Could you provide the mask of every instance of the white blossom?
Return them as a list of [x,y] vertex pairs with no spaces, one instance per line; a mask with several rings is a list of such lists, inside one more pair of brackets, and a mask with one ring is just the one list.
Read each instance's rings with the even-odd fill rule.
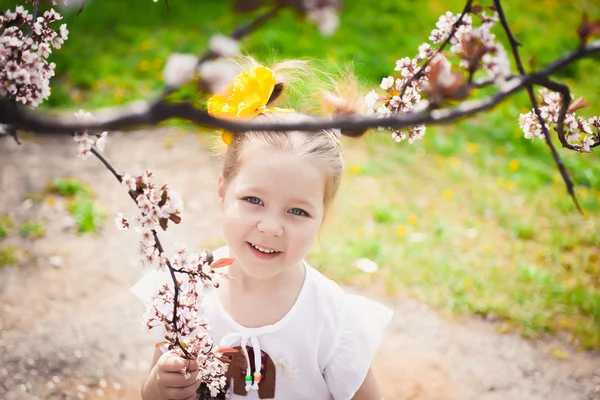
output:
[[365,97],[365,101],[366,105],[370,108],[374,108],[374,107],[377,103],[379,100],[379,96],[373,89],[372,91],[368,93]]
[[383,78],[381,83],[380,86],[382,89],[387,90],[391,88],[394,84],[394,77],[390,76]]
[[215,35],[210,38],[209,43],[209,47],[211,51],[218,55],[222,57],[231,57],[236,56],[240,53],[239,46],[239,42],[231,37],[222,35]]
[[582,141],[582,150],[585,152],[591,152],[591,147],[594,143],[594,140],[592,136],[590,135],[586,135]]
[[116,218],[115,219],[115,223],[116,225],[119,230],[126,230],[130,228],[130,224],[129,219],[125,217],[122,213],[118,213]]
[[336,30],[339,24],[339,19],[336,8],[329,6],[309,9],[308,13],[308,17],[318,25],[320,32],[324,35],[328,36],[333,34]]
[[[78,157],[85,158],[90,157],[92,148],[95,147],[98,152],[103,152],[106,142],[107,132],[102,132],[98,134],[89,134],[85,131],[81,132],[75,132],[74,139],[78,144]],[[90,121],[94,119],[91,113],[80,110],[75,113],[76,118],[86,121]]]
[[239,72],[239,68],[234,63],[224,60],[216,59],[218,60],[213,60],[202,63],[198,71],[202,80],[202,84],[206,86],[212,93],[218,93],[227,87]]
[[[567,142],[581,151],[586,152],[591,152],[593,144],[600,139],[600,125],[598,117],[592,117],[587,120],[579,116],[573,111],[566,114],[563,122],[564,134]],[[539,104],[540,115],[549,129],[557,124],[562,101],[560,93],[552,92],[543,87],[539,92]],[[543,138],[543,132],[540,124],[533,110],[525,114],[520,114],[519,119],[519,126],[523,130],[525,138],[530,139],[537,137]],[[595,134],[593,128],[597,130]]]
[[[37,106],[50,96],[49,80],[54,74],[55,65],[45,60],[52,53],[52,47],[60,48],[69,35],[64,24],[60,29],[60,36],[50,25],[62,18],[57,12],[52,9],[32,21],[33,16],[21,6],[17,6],[14,13],[9,10],[0,16],[0,96],[8,96],[18,102],[33,108]],[[31,37],[26,36],[32,24]]]
[[198,57],[192,54],[172,53],[167,60],[163,72],[163,78],[167,85],[174,88],[182,85],[192,79],[197,68],[198,61]]
[[132,177],[126,174],[122,174],[122,185],[126,187],[127,189],[131,191],[135,191],[137,188],[137,184],[135,178]]

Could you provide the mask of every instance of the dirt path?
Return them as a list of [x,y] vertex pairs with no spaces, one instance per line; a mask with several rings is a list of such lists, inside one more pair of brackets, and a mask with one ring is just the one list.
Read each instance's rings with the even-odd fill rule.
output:
[[[21,267],[0,269],[0,399],[11,400],[47,399],[138,399],[138,388],[146,372],[153,348],[151,336],[141,329],[142,306],[128,290],[144,271],[136,265],[137,237],[134,232],[119,232],[111,221],[117,212],[134,214],[135,206],[111,175],[94,158],[84,161],[75,158],[75,144],[69,139],[44,138],[18,145],[9,140],[0,141],[0,215],[8,212],[17,219],[48,218],[47,237],[33,242],[12,237],[3,241],[27,248],[30,255]],[[424,305],[411,300],[387,300],[396,310],[394,320],[376,360],[375,370],[387,400],[426,399],[516,399],[565,400],[600,399],[600,355],[576,354],[559,343],[545,342],[532,343],[515,336],[495,334],[491,323],[475,320],[458,323],[446,320]],[[106,155],[119,168],[136,174],[147,168],[155,173],[157,182],[166,182],[182,195],[186,205],[183,224],[160,236],[166,246],[182,241],[192,249],[219,238],[219,215],[215,213],[214,180],[217,170],[215,162],[193,135],[187,136],[171,149],[165,149],[165,138],[171,133],[167,130],[110,135]],[[22,201],[27,193],[42,190],[52,177],[75,176],[91,182],[100,202],[110,217],[100,233],[94,236],[81,236],[73,233],[72,223],[59,200],[52,206]],[[563,347],[569,355],[564,361],[549,356],[549,348]]]

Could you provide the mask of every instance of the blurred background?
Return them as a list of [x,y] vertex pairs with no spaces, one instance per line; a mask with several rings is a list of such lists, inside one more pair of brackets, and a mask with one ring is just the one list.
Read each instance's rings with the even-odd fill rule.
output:
[[[519,114],[530,110],[525,93],[519,93],[487,113],[445,126],[429,126],[423,141],[395,143],[389,132],[372,131],[363,141],[344,140],[346,175],[333,212],[308,260],[328,276],[354,290],[381,299],[397,309],[395,319],[376,361],[378,376],[387,399],[549,399],[600,399],[600,190],[600,155],[558,150],[573,179],[584,216],[577,212],[545,143],[525,139],[518,123]],[[139,330],[143,308],[127,290],[144,272],[136,262],[137,238],[133,232],[118,232],[112,223],[117,211],[133,215],[136,208],[113,178],[96,159],[76,160],[76,145],[69,137],[43,137],[23,133],[21,147],[6,138],[0,142],[0,325],[0,397],[10,399],[59,398],[135,398],[153,349],[151,338]],[[63,11],[70,38],[50,58],[57,65],[50,98],[40,108],[47,112],[97,109],[156,96],[163,87],[162,68],[172,52],[201,54],[213,34],[227,34],[259,13],[233,14],[230,2],[177,0],[155,3],[149,0],[109,1],[90,0],[78,17],[75,10]],[[314,25],[286,10],[242,42],[243,51],[265,62],[294,58],[310,58],[331,69],[350,64],[366,89],[378,88],[381,78],[392,74],[397,58],[414,57],[443,12],[461,13],[463,2],[454,0],[411,1],[407,0],[345,1],[340,13],[340,26],[332,36],[322,36]],[[214,134],[179,121],[173,121],[151,130],[109,133],[106,154],[119,170],[140,174],[146,168],[182,195],[186,207],[183,224],[163,234],[167,249],[178,240],[195,249],[222,245],[214,192],[219,163],[207,148]],[[585,10],[593,20],[600,18],[598,2],[546,0],[529,3],[509,0],[503,4],[526,64],[542,67],[578,46],[577,30]],[[596,56],[570,65],[554,78],[569,85],[575,97],[582,96],[592,105],[577,113],[585,117],[600,116],[600,59]],[[14,9],[15,1],[0,0],[0,10]],[[494,33],[508,46],[498,25]]]

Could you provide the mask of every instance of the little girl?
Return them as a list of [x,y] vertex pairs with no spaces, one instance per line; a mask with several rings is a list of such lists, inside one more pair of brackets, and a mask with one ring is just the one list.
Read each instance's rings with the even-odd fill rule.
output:
[[[239,134],[224,133],[223,139],[227,145],[221,174],[218,179],[218,196],[223,217],[223,229],[227,246],[214,252],[215,259],[226,257],[236,259],[227,270],[228,277],[218,288],[205,296],[203,306],[213,340],[221,347],[239,347],[240,352],[231,357],[230,367],[251,382],[233,379],[226,397],[232,399],[274,398],[284,400],[347,400],[352,399],[379,400],[381,396],[370,366],[392,314],[389,308],[362,297],[346,293],[335,283],[307,264],[305,259],[326,218],[340,182],[343,166],[341,145],[334,131],[306,132],[254,132]],[[270,107],[283,91],[285,84],[280,77],[285,68],[271,70],[257,64],[239,74],[224,93],[213,96],[208,103],[209,113],[222,118],[242,118],[265,122],[288,122],[310,120],[309,116],[290,110]],[[155,352],[151,371],[142,389],[142,399],[147,400],[195,399],[199,383],[179,373],[189,362],[159,348]],[[335,113],[350,114],[351,102],[329,94],[329,109]],[[132,290],[146,302],[156,280],[146,276]],[[361,136],[364,132],[342,132],[348,136]]]

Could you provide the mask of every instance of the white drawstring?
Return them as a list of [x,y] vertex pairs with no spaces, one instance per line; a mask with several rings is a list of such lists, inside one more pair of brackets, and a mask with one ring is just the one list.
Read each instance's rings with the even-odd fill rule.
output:
[[[246,358],[247,367],[245,379],[246,387],[246,391],[250,391],[250,389],[257,390],[259,389],[258,385],[261,379],[261,375],[262,361],[260,345],[257,336],[253,335],[252,336],[239,332],[233,332],[226,335],[220,340],[220,347],[231,347],[239,341],[241,347],[244,355]],[[254,368],[255,372],[253,376],[252,373],[249,355],[246,347],[249,339],[251,343],[254,353]]]
[[251,366],[249,356],[247,351],[247,347],[248,337],[249,336],[243,335],[240,341],[241,347],[246,359],[247,366],[245,380],[245,388],[247,392],[251,389],[252,385]]
[[254,382],[251,389],[257,390],[259,389],[258,385],[260,381],[261,377],[261,367],[262,369],[261,361],[262,357],[261,356],[261,351],[258,339],[256,336],[251,336],[251,341],[254,352],[254,365],[255,369],[254,378]]

